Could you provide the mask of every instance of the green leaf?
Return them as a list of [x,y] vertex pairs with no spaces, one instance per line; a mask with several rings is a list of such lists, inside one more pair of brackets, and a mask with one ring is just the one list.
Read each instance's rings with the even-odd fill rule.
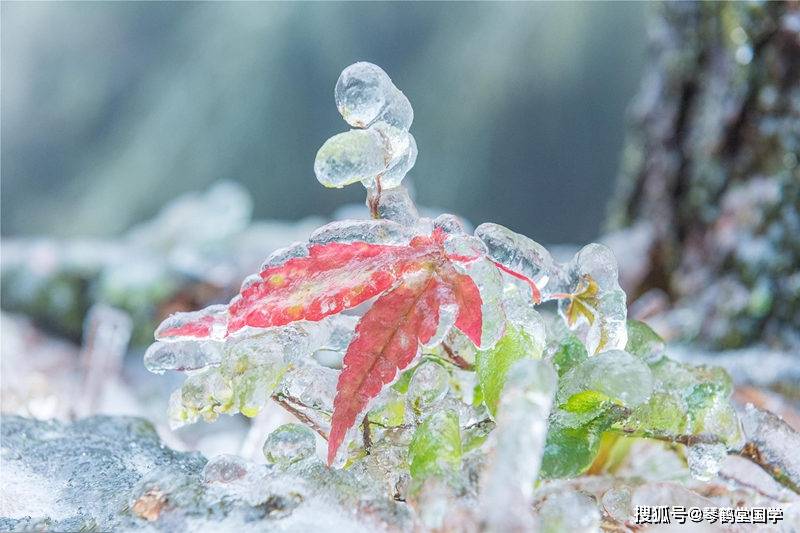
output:
[[458,472],[461,467],[462,445],[458,417],[453,410],[443,410],[435,412],[428,416],[416,430],[409,447],[409,459],[411,476],[415,481],[420,481],[432,476],[441,476],[448,473]]
[[479,384],[483,395],[483,399],[492,414],[496,414],[497,408],[509,369],[517,361],[526,357],[535,358],[541,356],[541,348],[522,330],[507,323],[505,336],[491,349],[478,352],[476,358],[476,372]]
[[655,392],[648,402],[637,407],[625,424],[629,432],[633,430],[636,435],[645,437],[649,436],[669,434],[676,435],[682,434],[686,428],[687,409],[684,401],[675,395],[667,392]]
[[568,371],[588,358],[588,353],[586,348],[577,336],[569,333],[561,342],[552,357],[552,361],[560,377]]
[[559,424],[556,417],[551,417],[540,473],[542,478],[570,478],[581,474],[592,464],[598,452],[603,433],[616,421],[623,416],[621,409],[614,405],[606,403],[607,408],[597,417],[578,427],[569,427]]
[[582,414],[598,410],[605,402],[613,400],[606,395],[600,392],[593,390],[588,390],[572,394],[561,408],[567,411]]
[[628,320],[627,325],[628,339],[625,350],[649,363],[657,361],[663,357],[665,352],[665,341],[646,324],[642,322],[634,320]]

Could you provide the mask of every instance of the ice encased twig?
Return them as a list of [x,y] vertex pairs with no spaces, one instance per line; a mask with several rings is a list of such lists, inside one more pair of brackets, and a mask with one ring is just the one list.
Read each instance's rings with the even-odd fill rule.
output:
[[547,422],[555,393],[558,377],[550,364],[542,361],[526,359],[515,363],[509,372],[509,379],[505,386],[498,411],[497,426],[490,436],[494,447],[489,456],[487,464],[481,478],[480,508],[485,531],[529,531],[533,526],[532,508],[534,484],[538,476],[547,430]]

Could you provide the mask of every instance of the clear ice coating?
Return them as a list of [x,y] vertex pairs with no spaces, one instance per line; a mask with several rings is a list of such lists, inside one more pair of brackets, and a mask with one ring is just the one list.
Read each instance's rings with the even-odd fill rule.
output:
[[619,285],[617,262],[610,249],[600,244],[592,243],[582,248],[568,264],[556,263],[546,248],[525,236],[516,233],[498,224],[484,223],[476,228],[475,235],[485,243],[489,255],[504,272],[512,277],[525,278],[535,285],[533,289],[543,301],[557,300],[560,314],[571,328],[579,334],[591,356],[607,350],[624,349],[627,342],[627,308],[626,295]]
[[336,135],[327,140],[317,153],[314,168],[318,180],[327,187],[341,187],[359,181],[369,188],[376,187],[380,179],[380,187],[390,189],[398,186],[416,161],[417,147],[414,138],[408,131],[413,120],[413,111],[408,100],[380,67],[365,61],[348,66],[341,74],[335,88],[335,101],[340,114],[353,129]]
[[549,363],[537,360],[521,360],[512,366],[502,395],[497,418],[497,427],[490,436],[494,445],[481,479],[481,512],[488,532],[523,531],[533,529],[533,519],[531,512],[534,484],[537,478],[545,442],[547,423],[558,379],[555,371]]
[[727,456],[727,449],[725,445],[721,443],[708,444],[702,443],[696,443],[687,447],[686,458],[691,473],[694,478],[703,481],[709,481],[715,477],[721,468],[724,461]]

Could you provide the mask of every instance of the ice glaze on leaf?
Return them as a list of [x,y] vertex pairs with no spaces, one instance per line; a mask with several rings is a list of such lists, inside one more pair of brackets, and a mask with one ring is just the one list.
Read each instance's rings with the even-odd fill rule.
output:
[[451,410],[435,411],[425,419],[416,430],[409,446],[409,463],[411,476],[417,482],[421,481],[430,476],[440,476],[449,472],[457,472],[461,466],[462,446],[459,423],[457,414]]
[[379,298],[361,320],[356,328],[356,334],[343,359],[343,369],[339,377],[328,445],[328,464],[332,463],[337,451],[350,427],[354,425],[358,416],[366,407],[370,399],[378,395],[384,385],[391,383],[400,371],[406,368],[417,355],[419,344],[427,342],[434,334],[438,325],[440,306],[454,302],[453,292],[433,271],[424,271],[407,278],[399,285]]
[[494,416],[495,415],[506,380],[509,369],[517,361],[526,357],[536,357],[537,349],[533,340],[523,331],[508,324],[504,337],[491,349],[478,352],[476,358],[476,371],[484,402]]

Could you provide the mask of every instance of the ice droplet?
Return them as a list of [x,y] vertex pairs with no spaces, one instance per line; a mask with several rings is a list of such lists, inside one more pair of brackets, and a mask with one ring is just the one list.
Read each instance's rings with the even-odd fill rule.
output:
[[247,462],[242,458],[235,455],[223,454],[210,459],[203,469],[203,481],[206,483],[230,483],[244,477],[247,473]]
[[719,471],[727,455],[727,450],[724,444],[718,443],[712,444],[699,443],[690,445],[687,449],[687,462],[691,473],[694,478],[703,481],[709,481],[714,478]]
[[553,495],[547,498],[538,511],[538,517],[540,521],[539,531],[543,533],[560,533],[566,531],[573,533],[595,533],[600,531],[601,515],[593,499],[588,495],[575,491],[567,491],[562,493]]
[[631,494],[629,489],[624,486],[619,488],[612,488],[604,493],[601,500],[603,507],[611,517],[620,522],[625,522],[630,520],[631,508]]
[[284,465],[291,464],[314,455],[316,448],[316,438],[312,431],[303,425],[290,423],[282,425],[273,431],[267,438],[263,447],[263,453],[269,463]]

